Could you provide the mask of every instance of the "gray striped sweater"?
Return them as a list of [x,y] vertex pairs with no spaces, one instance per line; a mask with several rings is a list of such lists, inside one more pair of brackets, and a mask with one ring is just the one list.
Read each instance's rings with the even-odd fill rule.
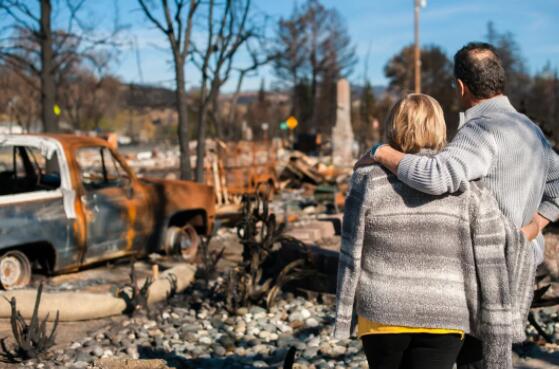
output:
[[[423,157],[415,155],[406,155],[398,167],[398,178],[412,187],[426,193],[437,195],[459,191],[470,181],[479,179],[495,195],[501,211],[518,227],[526,225],[537,211],[550,220],[555,222],[559,217],[559,156],[555,153],[539,128],[529,119],[515,110],[506,96],[497,96],[468,109],[461,117],[460,127],[454,139],[438,154],[432,157]],[[537,265],[543,261],[544,249],[543,236],[539,234],[533,249]]]
[[511,344],[524,339],[524,323],[531,300],[534,267],[529,245],[522,235],[501,213],[492,194],[474,183],[466,184],[463,192],[453,195],[433,196],[411,189],[378,165],[357,169],[352,178],[350,192],[346,200],[338,274],[336,318],[334,337],[347,338],[350,333],[353,312],[370,320],[391,325],[454,329],[460,329],[483,340],[485,368],[511,368]]

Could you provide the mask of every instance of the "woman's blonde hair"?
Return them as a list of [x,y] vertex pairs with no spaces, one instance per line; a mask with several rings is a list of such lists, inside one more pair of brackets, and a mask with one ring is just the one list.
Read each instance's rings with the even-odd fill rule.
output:
[[416,153],[421,149],[431,149],[439,152],[446,144],[446,126],[442,109],[439,103],[433,97],[423,94],[410,94],[400,100],[393,106],[388,115],[385,122],[385,128],[386,142],[396,149],[405,153]]

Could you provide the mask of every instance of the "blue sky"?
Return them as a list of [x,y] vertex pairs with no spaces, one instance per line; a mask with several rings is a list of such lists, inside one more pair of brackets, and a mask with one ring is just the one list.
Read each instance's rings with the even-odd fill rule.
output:
[[[421,11],[421,43],[439,45],[450,55],[467,42],[482,39],[486,33],[487,23],[492,20],[498,32],[511,31],[515,36],[530,72],[537,72],[549,61],[554,68],[559,68],[559,0],[428,0],[426,8]],[[404,46],[413,41],[413,0],[321,0],[325,6],[336,8],[345,19],[360,60],[350,79],[361,82],[363,76],[365,55],[370,47],[368,74],[374,85],[386,84],[383,68],[387,60]],[[137,40],[143,75],[143,82],[172,86],[173,73],[166,41],[161,33],[153,28],[144,17],[135,0],[118,0],[120,22],[129,25],[129,32]],[[129,82],[140,82],[134,48],[128,47],[121,52],[118,62],[112,66],[112,72]],[[256,7],[276,19],[290,14],[296,1],[292,0],[253,0]],[[105,20],[103,25],[110,23],[114,13],[113,1],[99,0],[91,11]],[[245,89],[257,89],[263,77],[269,85],[274,78],[270,68],[264,68],[246,82]],[[199,76],[191,66],[186,69],[190,77],[187,88],[196,85]],[[229,83],[225,89],[231,89],[234,83]]]

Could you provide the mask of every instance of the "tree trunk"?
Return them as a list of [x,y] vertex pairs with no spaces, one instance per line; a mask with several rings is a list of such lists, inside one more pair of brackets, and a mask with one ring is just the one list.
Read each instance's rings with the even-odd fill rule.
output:
[[46,132],[54,132],[58,131],[58,126],[56,117],[54,113],[55,95],[55,86],[53,72],[54,63],[53,60],[52,39],[51,18],[52,7],[50,0],[41,0],[41,4],[40,33],[41,37],[40,41],[41,47],[41,102],[43,129]]
[[204,167],[205,149],[206,127],[206,121],[208,102],[206,101],[205,92],[202,88],[202,94],[200,98],[204,101],[200,105],[197,128],[197,136],[196,177],[195,177],[197,182],[202,183],[204,182]]
[[223,121],[219,115],[219,103],[218,94],[214,94],[213,98],[212,99],[212,106],[211,110],[213,113],[215,128],[215,137],[222,140],[225,139],[224,129],[223,125]]
[[239,75],[235,91],[231,100],[230,107],[228,114],[228,117],[226,121],[227,126],[225,129],[226,134],[224,138],[227,139],[232,139],[232,133],[235,122],[236,111],[238,103],[238,100],[243,82],[245,76],[245,72],[243,70]]
[[175,57],[176,92],[176,104],[178,112],[178,137],[180,153],[180,178],[186,180],[191,180],[192,176],[190,160],[189,139],[187,108],[185,86],[184,65],[181,61],[180,57]]

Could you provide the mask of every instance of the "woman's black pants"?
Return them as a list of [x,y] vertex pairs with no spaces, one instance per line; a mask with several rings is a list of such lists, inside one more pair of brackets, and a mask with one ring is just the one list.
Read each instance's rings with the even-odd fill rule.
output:
[[463,342],[460,336],[456,334],[430,334],[415,333],[411,334],[374,334],[362,336],[362,340],[364,349],[370,369],[452,369],[462,345]]

